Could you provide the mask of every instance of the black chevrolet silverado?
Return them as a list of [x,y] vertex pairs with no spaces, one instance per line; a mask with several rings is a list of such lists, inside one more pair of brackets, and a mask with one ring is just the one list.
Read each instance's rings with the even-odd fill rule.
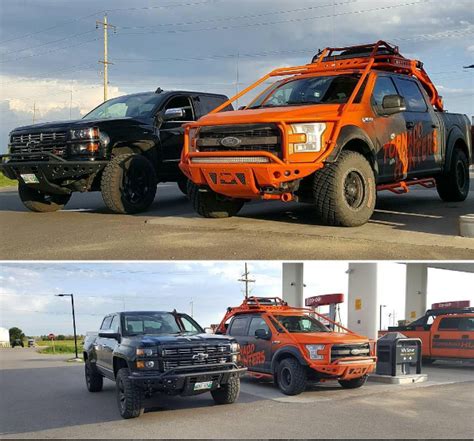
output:
[[79,120],[37,124],[16,128],[10,134],[8,154],[0,156],[0,170],[8,177],[19,181],[18,189],[21,200],[28,209],[38,212],[49,212],[62,209],[69,200],[73,192],[101,191],[106,206],[116,213],[136,213],[146,210],[154,201],[157,184],[161,182],[176,182],[183,193],[186,193],[187,179],[178,168],[183,142],[182,124],[196,120],[227,100],[227,96],[200,92],[178,91],[164,91],[159,88],[154,92],[141,93],[123,96],[106,101]]
[[87,387],[90,392],[98,392],[102,390],[104,377],[115,382],[118,406],[122,418],[133,418],[141,415],[145,407],[145,399],[156,393],[187,396],[210,392],[216,404],[231,404],[237,399],[240,391],[240,375],[246,371],[240,361],[240,347],[234,338],[220,335],[208,334],[188,315],[175,312],[146,311],[142,312],[123,312],[110,314],[105,317],[98,333],[88,333],[84,343],[85,378]]

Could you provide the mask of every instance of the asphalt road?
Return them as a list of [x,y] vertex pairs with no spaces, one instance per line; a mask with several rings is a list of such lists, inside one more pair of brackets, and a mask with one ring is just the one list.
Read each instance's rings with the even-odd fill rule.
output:
[[0,259],[92,260],[201,259],[370,259],[426,259],[474,259],[474,240],[458,236],[458,219],[460,215],[474,213],[474,173],[472,173],[471,194],[464,203],[442,203],[434,189],[413,188],[407,195],[397,195],[387,192],[380,192],[375,214],[368,224],[355,228],[328,227],[319,224],[312,214],[311,207],[304,204],[272,202],[254,202],[247,204],[238,216],[226,219],[204,219],[195,214],[185,196],[180,193],[175,184],[160,184],[155,202],[150,211],[134,216],[112,214],[104,207],[100,193],[75,194],[64,211],[53,213],[30,213],[23,207],[14,188],[0,190],[0,228],[2,240]]
[[248,379],[243,380],[240,398],[234,405],[215,406],[209,394],[192,397],[161,397],[148,401],[150,407],[140,419],[121,420],[115,403],[114,384],[106,380],[103,392],[92,394],[85,389],[81,364],[63,362],[63,357],[40,355],[29,349],[0,349],[0,438],[222,438],[408,438],[471,438],[474,431],[474,365],[466,366],[447,364],[427,368],[429,382],[406,386],[384,385],[370,382],[359,390],[344,390],[334,383],[310,388],[301,395],[293,397],[284,396],[271,384]]

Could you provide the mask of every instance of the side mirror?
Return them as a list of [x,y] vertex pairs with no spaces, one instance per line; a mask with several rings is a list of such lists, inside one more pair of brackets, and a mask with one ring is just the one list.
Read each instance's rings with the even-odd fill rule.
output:
[[102,338],[109,338],[114,339],[118,341],[120,341],[121,337],[122,336],[118,333],[111,331],[101,331],[103,332],[99,332],[98,336]]
[[394,95],[386,95],[383,99],[382,103],[383,115],[390,115],[406,111],[406,106],[405,99],[401,96],[396,94]]
[[259,339],[268,340],[272,337],[271,336],[269,332],[267,330],[263,329],[257,329],[255,332],[255,337]]
[[182,118],[185,116],[185,110],[182,108],[170,108],[165,110],[163,119],[166,121]]

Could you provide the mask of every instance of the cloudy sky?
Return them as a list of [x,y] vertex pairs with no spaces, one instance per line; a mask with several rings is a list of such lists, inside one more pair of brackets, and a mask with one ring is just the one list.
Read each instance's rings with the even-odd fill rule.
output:
[[363,43],[384,39],[398,44],[405,55],[422,59],[444,98],[448,110],[474,115],[473,98],[473,69],[467,70],[462,67],[474,63],[474,15],[471,0],[202,0],[90,0],[0,0],[1,27],[0,36],[0,152],[5,150],[9,131],[16,126],[31,124],[36,106],[35,119],[39,122],[80,117],[102,101],[102,81],[98,61],[102,56],[102,31],[94,24],[107,11],[109,23],[116,25],[116,33],[111,33],[109,41],[110,77],[110,96],[154,89],[158,86],[169,89],[181,88],[221,92],[229,95],[249,84],[267,71],[278,66],[305,64],[318,49],[330,45],[343,45]]
[[[50,332],[72,334],[70,303],[68,298],[53,297],[58,293],[75,293],[78,332],[83,333],[97,329],[104,315],[111,312],[123,310],[177,310],[190,313],[192,301],[194,308],[194,317],[204,326],[220,322],[227,307],[239,304],[243,297],[243,287],[239,280],[245,264],[238,262],[161,263],[3,263],[0,268],[0,327],[18,326],[28,335],[42,335]],[[305,297],[329,293],[347,293],[348,283],[347,262],[306,262],[304,267]],[[468,300],[474,305],[474,274],[429,269],[428,280],[428,304],[441,301]],[[389,280],[381,294],[380,302],[387,305],[384,311],[384,326],[391,322],[389,315],[395,313],[396,320],[404,317],[405,264],[383,263],[378,265],[382,280]],[[281,262],[250,262],[249,267],[252,276],[256,281],[252,288],[252,295],[269,296],[281,296]],[[345,324],[347,315],[347,308],[344,304],[340,314]]]

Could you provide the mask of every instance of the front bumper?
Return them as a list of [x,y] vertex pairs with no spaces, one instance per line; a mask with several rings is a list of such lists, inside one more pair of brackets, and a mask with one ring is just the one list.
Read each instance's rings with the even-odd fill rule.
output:
[[[197,185],[211,188],[214,192],[235,198],[260,199],[284,199],[283,195],[291,194],[295,190],[292,183],[309,175],[324,166],[323,162],[293,163],[286,162],[267,152],[250,152],[240,151],[238,152],[190,153],[183,157],[180,167],[184,174]],[[255,163],[255,158],[267,158],[265,163]],[[243,162],[235,163],[230,161],[237,157]],[[219,163],[215,163],[213,158],[218,158]],[[229,162],[225,161],[229,157]]]
[[[247,368],[239,366],[234,363],[225,363],[227,364],[208,365],[200,369],[193,369],[186,367],[176,368],[163,373],[153,372],[154,371],[145,372],[133,371],[128,378],[140,387],[146,390],[159,391],[174,395],[194,395],[216,389],[228,383],[230,378],[237,376],[239,377],[247,371]],[[201,382],[209,382],[212,381],[212,386],[210,389],[198,390],[194,390],[194,384]]]
[[373,372],[376,366],[376,357],[351,357],[349,358],[341,358],[329,364],[323,365],[314,363],[310,363],[309,367],[322,374],[327,378],[334,378],[340,380],[349,380],[361,377],[370,373]]
[[10,154],[0,155],[0,170],[6,176],[11,179],[16,179],[24,183],[21,175],[28,174],[35,175],[39,182],[30,186],[46,192],[57,193],[70,193],[71,190],[55,183],[62,180],[75,180],[96,174],[108,165],[108,161],[85,160],[79,161],[68,161],[51,153],[41,153],[42,157],[47,156],[49,160],[35,160],[34,156],[28,161],[18,161],[17,158],[25,155],[15,154]]

